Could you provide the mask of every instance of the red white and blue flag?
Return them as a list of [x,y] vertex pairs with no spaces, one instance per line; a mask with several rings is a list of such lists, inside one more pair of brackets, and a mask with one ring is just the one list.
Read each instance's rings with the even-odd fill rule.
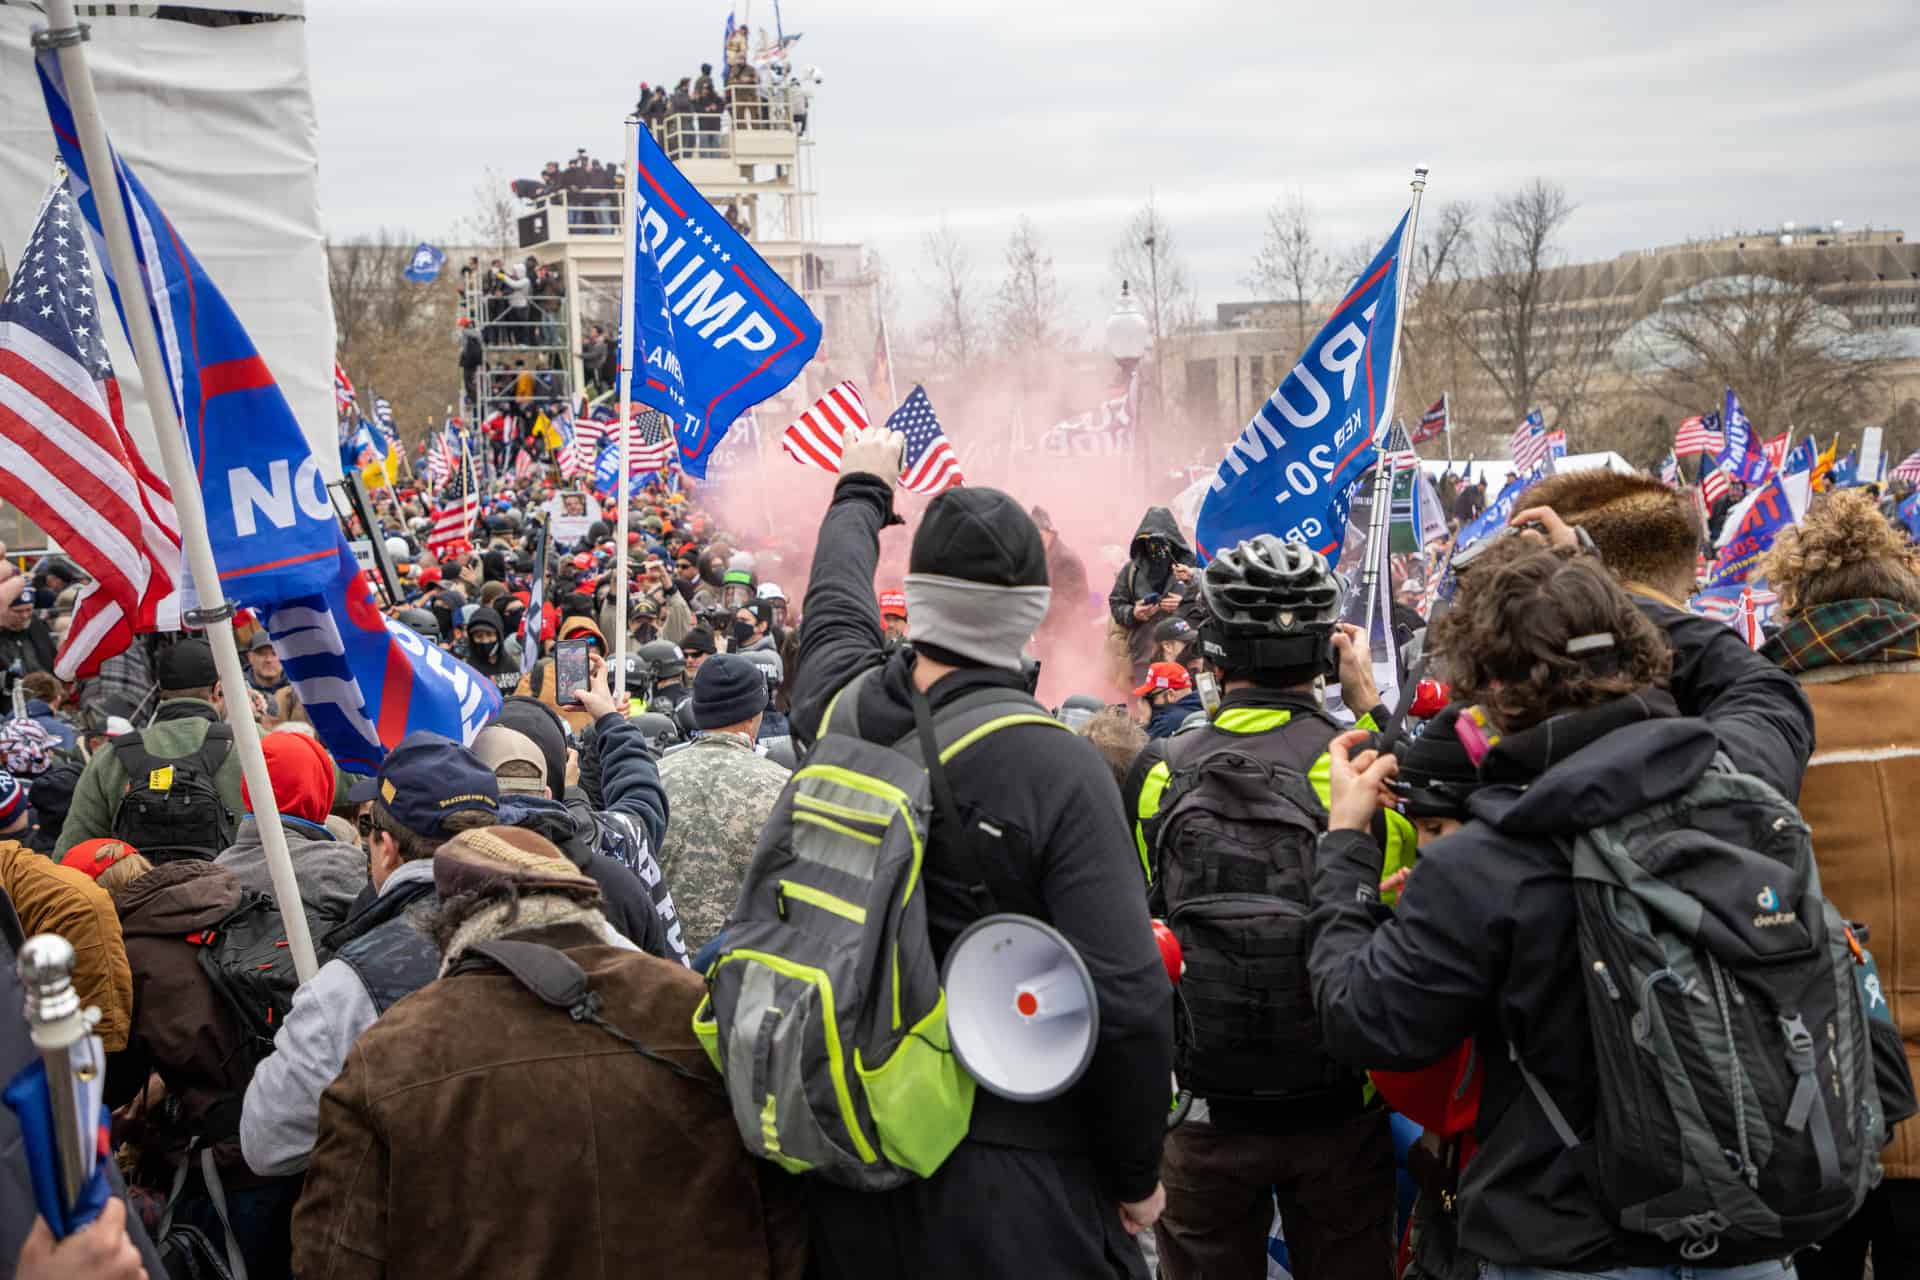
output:
[[844,380],[831,388],[785,429],[782,441],[783,451],[798,463],[838,474],[844,436],[849,432],[866,428],[870,423],[861,393],[851,380]]
[[[374,773],[386,752],[410,732],[429,731],[466,743],[499,711],[500,696],[493,682],[384,616],[340,529],[315,458],[267,366],[220,291],[127,164],[114,156],[116,179],[129,216],[142,279],[126,282],[107,273],[118,307],[146,305],[151,309],[189,452],[198,468],[213,557],[229,598],[266,615],[268,632],[319,738],[343,769]],[[50,120],[78,209],[100,246],[100,218],[58,63],[45,51],[36,60]]]
[[352,382],[337,360],[334,365],[334,388],[337,411],[344,416],[352,411],[357,401],[356,391]]
[[1449,396],[1443,393],[1442,397],[1425,411],[1411,434],[1411,441],[1415,444],[1423,443],[1439,437],[1450,430]]
[[923,387],[917,386],[887,420],[887,429],[900,431],[906,439],[899,484],[910,491],[922,494],[935,494],[964,481],[958,458],[940,425]]
[[1716,411],[1687,418],[1680,424],[1674,440],[1673,451],[1680,458],[1704,453],[1718,455],[1724,447],[1724,437],[1720,427],[1720,414]]
[[1892,470],[1890,478],[1903,480],[1915,484],[1920,484],[1920,450],[1916,450]]
[[93,675],[103,660],[126,650],[136,632],[171,630],[179,625],[179,536],[169,489],[148,467],[123,425],[117,381],[110,365],[80,218],[64,188],[56,187],[42,204],[0,308],[0,495],[46,532],[92,579],[80,592],[65,642],[55,660],[55,674],[64,680]]
[[1530,412],[1510,437],[1511,458],[1516,472],[1525,474],[1537,469],[1552,453],[1552,440],[1545,428],[1541,412],[1537,409]]

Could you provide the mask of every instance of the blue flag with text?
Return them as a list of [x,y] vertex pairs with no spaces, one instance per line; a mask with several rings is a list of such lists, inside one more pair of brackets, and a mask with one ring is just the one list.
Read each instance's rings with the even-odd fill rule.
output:
[[1356,281],[1294,367],[1227,450],[1198,509],[1196,540],[1203,559],[1262,532],[1304,543],[1337,562],[1345,534],[1353,484],[1374,464],[1391,356],[1398,329],[1398,270],[1407,220],[1404,215],[1386,243]]
[[[152,310],[188,450],[199,476],[214,561],[228,599],[264,614],[276,649],[320,740],[344,770],[369,774],[408,731],[426,729],[465,743],[497,712],[502,702],[493,683],[384,616],[342,533],[318,464],[287,402],[243,326],[183,239],[126,164],[114,157],[144,280],[127,283],[107,275],[124,324],[129,295]],[[100,262],[107,264],[99,213],[56,62],[42,53],[38,64],[50,118],[67,169],[69,187],[93,234]],[[371,431],[363,423],[353,441],[371,446]]]
[[1763,555],[1772,545],[1779,532],[1794,522],[1793,511],[1780,477],[1775,475],[1753,500],[1731,538],[1724,545],[1708,576],[1707,589],[1713,589],[1745,583],[1751,578]]
[[703,479],[712,453],[733,422],[753,406],[779,393],[799,374],[821,343],[822,326],[798,294],[677,170],[644,127],[627,185],[635,226],[634,296],[624,303],[633,338],[634,368],[629,370],[631,399],[661,411],[674,426],[682,466],[689,475]]

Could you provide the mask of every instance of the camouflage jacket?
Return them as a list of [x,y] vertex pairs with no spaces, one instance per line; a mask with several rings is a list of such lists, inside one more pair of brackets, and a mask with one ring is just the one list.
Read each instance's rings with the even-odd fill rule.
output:
[[667,882],[672,884],[688,952],[695,951],[718,934],[730,914],[762,829],[789,777],[787,769],[759,755],[745,735],[709,730],[687,746],[668,753],[658,765],[671,817],[658,857]]

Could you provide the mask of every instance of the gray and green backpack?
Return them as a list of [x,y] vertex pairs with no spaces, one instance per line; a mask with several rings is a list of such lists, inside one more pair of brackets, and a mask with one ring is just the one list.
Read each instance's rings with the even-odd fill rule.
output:
[[931,712],[919,731],[886,746],[862,737],[857,708],[861,688],[878,674],[874,668],[849,682],[828,705],[815,746],[784,789],[765,827],[726,930],[725,945],[706,973],[709,991],[694,1015],[693,1029],[724,1078],[736,1122],[748,1150],[793,1172],[809,1172],[850,1187],[880,1191],[934,1173],[968,1132],[975,1085],[949,1047],[945,995],[928,937],[924,868],[929,822],[945,772],[926,769],[929,740],[941,765],[1000,729],[1023,723],[1064,727],[1023,692],[996,687],[970,692]]

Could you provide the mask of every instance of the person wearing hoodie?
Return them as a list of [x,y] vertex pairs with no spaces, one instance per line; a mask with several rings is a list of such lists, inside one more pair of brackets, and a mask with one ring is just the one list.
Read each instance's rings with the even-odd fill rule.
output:
[[[1484,1075],[1476,1151],[1457,1197],[1460,1248],[1480,1259],[1488,1280],[1528,1280],[1553,1275],[1754,1280],[1792,1276],[1791,1263],[1716,1255],[1708,1266],[1681,1253],[1683,1243],[1623,1228],[1593,1188],[1594,1138],[1573,1146],[1562,1133],[1591,1134],[1601,1090],[1584,976],[1566,844],[1582,832],[1644,811],[1688,792],[1724,752],[1708,724],[1683,717],[1664,686],[1677,661],[1655,626],[1550,510],[1534,516],[1553,546],[1528,535],[1487,551],[1461,579],[1459,599],[1434,626],[1432,649],[1457,698],[1476,704],[1498,735],[1480,760],[1468,825],[1424,849],[1395,912],[1379,907],[1382,851],[1370,832],[1380,792],[1398,768],[1392,754],[1357,753],[1365,735],[1343,734],[1331,748],[1329,831],[1318,847],[1308,963],[1322,1035],[1334,1056],[1355,1066],[1408,1070],[1438,1062],[1471,1036]],[[1570,644],[1597,635],[1611,638],[1603,652]]]
[[[562,722],[544,702],[517,696],[506,701],[498,718],[475,739],[475,750],[495,768],[504,797],[500,821],[532,830],[552,842],[601,886],[609,920],[628,938],[647,952],[686,963],[688,956],[677,906],[656,856],[668,826],[669,803],[653,755],[639,729],[617,711],[608,687],[606,663],[595,657],[582,699],[591,712],[601,807],[596,807],[579,784],[579,754],[568,742]],[[527,761],[529,745],[539,772],[499,771],[510,761]]]
[[[515,696],[530,696],[555,711],[573,733],[581,731],[593,723],[593,716],[579,703],[562,704],[558,701],[553,656],[544,656],[517,683],[512,691]],[[604,633],[592,617],[577,615],[564,618],[559,625],[555,640],[585,639],[591,642],[590,653],[604,660],[610,651]]]
[[492,682],[504,698],[518,688],[523,675],[518,654],[510,652],[505,625],[499,613],[494,608],[483,605],[477,608],[468,622],[465,662]]
[[[202,946],[193,939],[217,927],[241,904],[245,888],[227,868],[196,860],[181,860],[155,868],[130,847],[119,842],[97,842],[110,847],[97,851],[88,872],[110,887],[134,980],[134,1017],[128,1051],[132,1068],[143,1082],[150,1071],[160,1077],[170,1106],[146,1109],[149,1124],[136,1143],[150,1187],[167,1187],[179,1162],[193,1160],[200,1146],[210,1148],[230,1224],[250,1277],[286,1276],[290,1248],[289,1219],[301,1187],[298,1177],[260,1177],[246,1167],[238,1137],[241,1102],[255,1063],[249,1036],[201,963]],[[175,1218],[198,1226],[217,1242],[222,1238],[220,1219],[202,1168],[195,1167],[175,1208]]]
[[[1153,659],[1156,632],[1159,622],[1176,615],[1191,618],[1197,610],[1198,593],[1193,553],[1168,507],[1149,508],[1129,544],[1130,561],[1119,570],[1108,598],[1110,658],[1116,678],[1124,674],[1126,688],[1141,684]],[[1120,671],[1124,648],[1125,672]]]
[[[335,801],[338,776],[332,758],[317,740],[300,733],[276,732],[263,736],[261,744],[300,894],[312,937],[317,940],[344,921],[368,882],[368,862],[359,845],[338,840],[324,824]],[[213,862],[231,872],[243,889],[272,898],[273,890],[261,833],[243,779],[242,796],[246,813],[238,826],[234,844],[215,858]]]
[[[971,741],[945,764],[959,827],[935,812],[925,842],[926,925],[935,958],[942,962],[961,930],[985,913],[968,887],[979,861],[993,862],[997,908],[1045,919],[1072,944],[1092,977],[1099,1027],[1087,1072],[1069,1091],[1046,1102],[1016,1102],[978,1091],[967,1136],[932,1176],[886,1192],[857,1191],[807,1177],[815,1272],[821,1277],[1147,1276],[1137,1236],[1155,1223],[1166,1199],[1158,1178],[1172,1059],[1173,995],[1153,937],[1112,774],[1096,750],[1045,719],[1037,701],[1033,716]],[[863,738],[891,744],[915,732],[916,705],[932,716],[968,695],[1002,698],[1027,691],[1022,649],[1047,612],[1046,552],[1031,518],[1004,492],[972,485],[948,489],[928,503],[912,542],[905,588],[914,621],[913,644],[886,649],[874,589],[880,531],[891,523],[902,436],[875,428],[849,435],[832,499],[820,529],[805,600],[793,702],[794,738],[810,745],[835,697],[852,698]],[[969,838],[992,846],[966,852]]]

